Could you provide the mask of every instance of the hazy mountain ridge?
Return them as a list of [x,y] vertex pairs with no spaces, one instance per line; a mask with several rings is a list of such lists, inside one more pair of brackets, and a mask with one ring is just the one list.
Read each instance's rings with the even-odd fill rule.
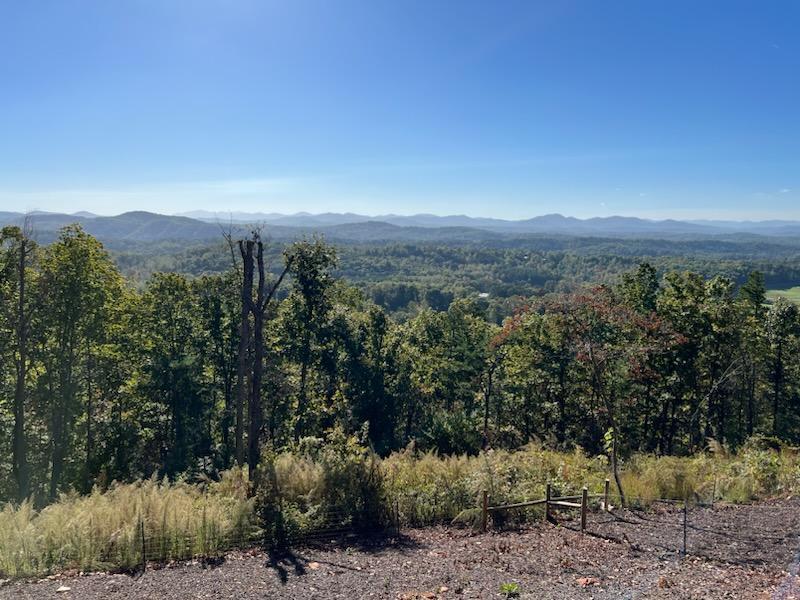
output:
[[481,229],[531,233],[598,234],[635,234],[639,233],[690,234],[717,234],[745,232],[767,235],[800,235],[800,221],[784,220],[749,221],[711,220],[678,220],[674,219],[654,220],[632,217],[616,216],[582,219],[555,214],[549,214],[521,220],[512,220],[461,215],[450,215],[442,216],[430,214],[401,215],[391,214],[372,216],[353,213],[331,213],[311,214],[303,211],[296,214],[193,211],[181,215],[209,222],[232,223],[259,223],[296,227],[311,227],[373,222],[383,222],[403,227],[464,227]]
[[208,240],[218,238],[228,229],[235,233],[244,233],[256,226],[262,226],[268,236],[277,239],[291,239],[319,232],[332,240],[363,242],[390,241],[485,241],[544,235],[598,237],[691,238],[736,236],[777,237],[800,236],[800,221],[703,221],[653,220],[618,216],[583,219],[552,214],[516,221],[455,215],[441,216],[427,214],[366,216],[353,213],[336,213],[283,215],[276,213],[213,213],[196,211],[188,215],[165,215],[142,211],[133,211],[114,216],[100,216],[84,212],[72,214],[0,212],[0,225],[20,224],[27,218],[32,228],[43,241],[52,240],[59,228],[72,223],[80,223],[86,231],[104,241]]

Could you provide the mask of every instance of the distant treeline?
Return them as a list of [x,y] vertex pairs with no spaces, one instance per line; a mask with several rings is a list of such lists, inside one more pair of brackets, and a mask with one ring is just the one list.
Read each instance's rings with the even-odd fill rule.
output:
[[[779,241],[747,236],[738,241],[719,239],[691,240],[530,237],[508,244],[469,243],[336,243],[339,259],[334,274],[359,288],[366,296],[398,318],[407,318],[421,308],[445,309],[454,298],[482,298],[491,318],[498,322],[512,313],[519,300],[552,292],[574,291],[584,284],[617,283],[621,275],[643,262],[653,264],[660,276],[670,271],[689,270],[708,278],[719,275],[729,278],[737,285],[742,285],[753,270],[763,272],[768,288],[787,288],[800,284],[800,241],[789,239]],[[142,284],[155,272],[175,272],[196,276],[225,272],[232,267],[231,257],[220,237],[220,242],[187,245],[175,242],[141,243],[113,241],[110,254],[122,272],[129,278]],[[284,244],[272,242],[265,245],[266,261],[277,269]]]

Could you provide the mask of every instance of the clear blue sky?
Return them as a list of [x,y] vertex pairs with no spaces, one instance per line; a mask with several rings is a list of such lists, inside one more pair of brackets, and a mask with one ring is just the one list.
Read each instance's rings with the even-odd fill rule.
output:
[[136,208],[168,213],[195,209],[292,212],[355,211],[372,214],[425,212],[521,218],[551,212],[580,216],[621,214],[651,217],[800,218],[800,3],[796,1],[582,1],[389,1],[143,0],[0,2],[0,210],[89,211],[112,214]]

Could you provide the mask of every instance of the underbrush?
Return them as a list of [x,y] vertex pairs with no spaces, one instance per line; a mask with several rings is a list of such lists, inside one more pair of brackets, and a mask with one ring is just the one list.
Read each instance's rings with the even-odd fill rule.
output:
[[330,532],[345,528],[364,533],[383,529],[390,521],[391,504],[386,496],[383,471],[378,457],[369,449],[359,444],[356,438],[347,436],[340,430],[334,430],[327,439],[305,438],[294,452],[273,453],[268,451],[263,457],[258,476],[259,481],[256,505],[264,532],[264,543],[269,547],[284,548],[293,540],[315,533]]
[[634,504],[647,505],[659,498],[680,499],[687,498],[691,501],[743,503],[773,495],[800,492],[800,457],[796,448],[787,447],[769,438],[753,437],[735,454],[728,453],[725,448],[712,441],[707,452],[688,457],[636,455],[626,462],[621,478],[628,500]]
[[482,490],[487,490],[492,505],[504,504],[544,497],[546,484],[550,481],[554,495],[570,493],[587,485],[592,493],[602,491],[608,472],[608,462],[605,456],[589,457],[579,449],[571,453],[556,452],[532,445],[517,451],[493,450],[477,456],[440,456],[432,452],[416,455],[410,450],[394,454],[382,462],[388,497],[396,499],[402,522],[413,525],[450,521],[465,510],[477,506],[477,499]]
[[[487,490],[492,505],[543,498],[549,481],[554,495],[575,495],[586,484],[591,494],[601,494],[610,470],[606,456],[590,457],[578,449],[567,454],[532,445],[517,451],[492,450],[477,456],[443,456],[406,450],[382,459],[339,431],[324,439],[305,439],[292,452],[266,453],[259,471],[259,493],[252,499],[246,472],[236,469],[224,473],[219,481],[196,484],[150,480],[129,484],[114,484],[104,492],[98,489],[86,496],[68,493],[38,512],[29,502],[0,509],[0,578],[35,576],[61,569],[135,569],[142,561],[142,527],[147,559],[163,561],[214,554],[258,539],[271,546],[281,546],[306,535],[345,528],[364,532],[382,529],[396,519],[407,527],[449,522],[461,514],[467,523],[474,514],[482,490]],[[734,455],[715,444],[707,452],[690,457],[661,457],[637,454],[622,463],[621,480],[629,503],[645,506],[660,498],[745,502],[774,495],[800,492],[800,457],[794,448],[778,447],[769,440],[753,439]],[[521,520],[537,513],[528,510],[505,516]],[[495,524],[502,524],[503,515],[495,513]]]

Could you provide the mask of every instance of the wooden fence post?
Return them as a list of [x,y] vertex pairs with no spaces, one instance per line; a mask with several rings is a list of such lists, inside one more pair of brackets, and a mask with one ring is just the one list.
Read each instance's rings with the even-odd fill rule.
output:
[[610,511],[609,506],[609,498],[610,480],[606,477],[604,485],[604,501],[603,499],[604,505],[604,511]]
[[488,522],[488,494],[487,490],[482,490],[482,506],[481,525],[481,529],[484,534],[487,530]]
[[581,505],[581,532],[583,533],[586,528],[587,517],[588,503],[588,489],[585,485],[582,490]]
[[545,522],[550,522],[550,513],[551,491],[551,485],[549,481],[546,485],[545,513]]

